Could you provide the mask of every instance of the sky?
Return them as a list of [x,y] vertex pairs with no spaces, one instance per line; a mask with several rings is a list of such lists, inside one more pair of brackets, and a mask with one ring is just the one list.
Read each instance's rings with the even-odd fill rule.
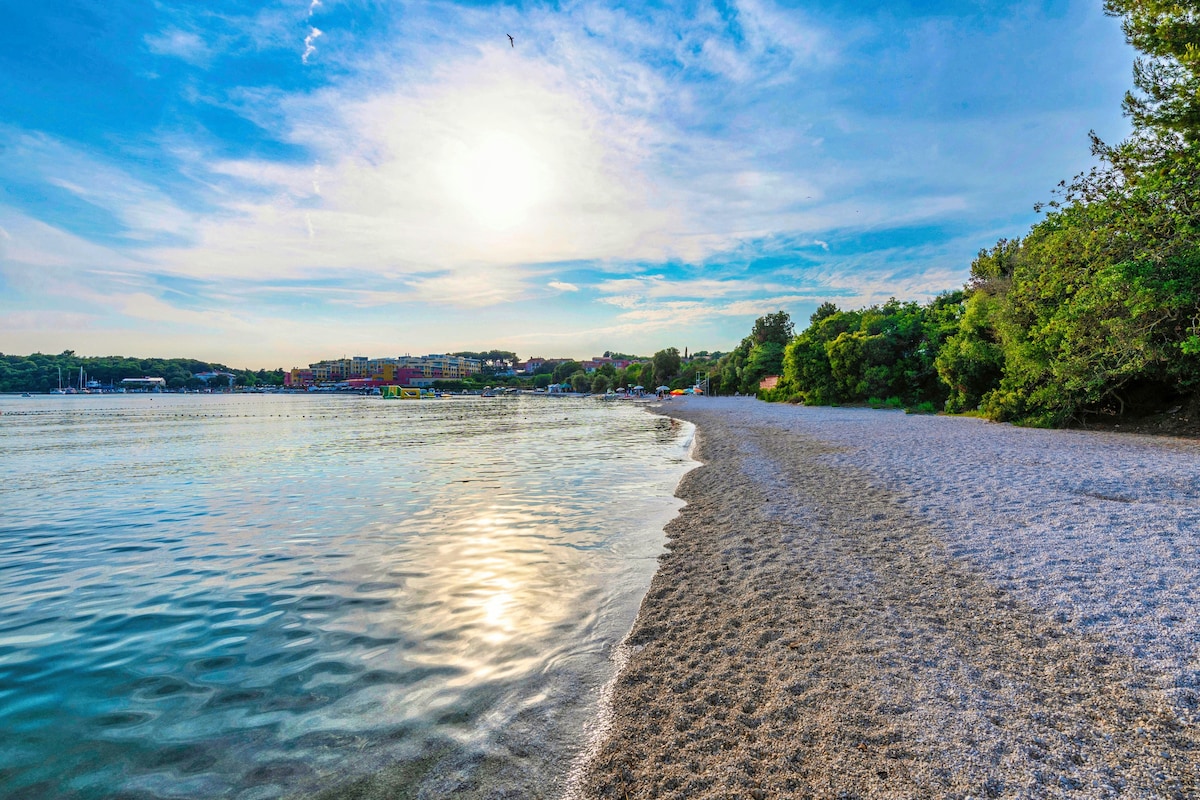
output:
[[34,3],[12,1],[0,30],[0,351],[199,358],[243,368],[290,368],[325,358],[504,349],[523,357],[732,349],[761,315],[783,309],[802,328],[820,302],[853,309],[895,297],[920,301],[962,286],[975,253],[1002,237],[1022,236],[1038,218],[1032,206],[1091,163],[1088,130],[1114,143],[1130,131],[1119,104],[1132,79],[1133,52],[1099,0],[823,2],[404,2],[400,0],[62,0]]

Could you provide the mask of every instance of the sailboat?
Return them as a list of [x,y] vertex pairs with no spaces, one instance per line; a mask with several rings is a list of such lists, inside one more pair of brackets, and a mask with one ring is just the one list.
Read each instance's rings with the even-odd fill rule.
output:
[[51,390],[50,394],[66,394],[62,386],[62,382],[61,367],[58,367],[58,388]]

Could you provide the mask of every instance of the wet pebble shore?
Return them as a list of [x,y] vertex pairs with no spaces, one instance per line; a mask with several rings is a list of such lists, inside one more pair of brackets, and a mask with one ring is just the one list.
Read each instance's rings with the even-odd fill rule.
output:
[[[992,435],[1043,460],[1061,433],[1070,446],[1128,448],[1149,465],[1176,458],[1175,474],[1200,462],[1200,446],[1131,436],[1124,443],[1067,432],[1022,432],[969,420],[939,419],[935,424],[885,412],[795,408],[744,399],[696,399],[666,404],[662,412],[697,423],[701,467],[687,474],[677,492],[688,504],[667,529],[670,541],[627,644],[630,655],[613,691],[611,728],[590,763],[580,793],[593,798],[962,798],[1089,797],[1186,798],[1200,796],[1200,735],[1196,715],[1200,649],[1188,603],[1200,604],[1196,487],[1184,479],[1170,496],[1150,497],[1138,523],[1172,540],[1159,575],[1153,563],[1076,585],[1062,576],[1097,572],[1089,558],[1104,532],[1083,507],[1041,517],[1061,484],[1045,471],[1007,471],[974,443]],[[1016,507],[1004,491],[993,506],[981,495],[967,511],[951,502],[980,483],[962,479],[963,459],[978,458],[981,481],[1021,478]],[[925,475],[933,491],[901,479],[905,463]],[[1037,526],[1036,547],[1015,535],[1025,517]],[[1147,629],[1145,615],[1169,620],[1162,638]],[[1137,499],[1138,468],[1124,465],[1132,488],[1121,497]],[[1125,598],[1128,603],[1099,620],[1095,609]],[[1065,584],[1052,593],[1037,576],[1047,574]],[[1169,580],[1178,584],[1156,596],[1154,585]],[[886,452],[885,466],[865,453]],[[1106,484],[1102,496],[1125,490]],[[1075,535],[1083,518],[1087,536]]]

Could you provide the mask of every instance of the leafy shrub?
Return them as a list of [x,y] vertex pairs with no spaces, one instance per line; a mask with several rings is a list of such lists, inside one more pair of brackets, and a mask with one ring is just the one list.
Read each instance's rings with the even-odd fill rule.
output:
[[933,403],[928,401],[924,401],[906,409],[906,413],[913,414],[936,414],[936,409]]

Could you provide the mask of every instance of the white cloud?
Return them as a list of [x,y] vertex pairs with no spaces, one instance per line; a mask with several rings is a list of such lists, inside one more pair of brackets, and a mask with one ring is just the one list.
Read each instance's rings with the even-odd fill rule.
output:
[[594,288],[601,293],[612,296],[599,298],[601,302],[625,308],[630,298],[654,299],[677,298],[699,298],[712,299],[740,295],[760,294],[770,292],[788,291],[786,287],[779,285],[766,276],[725,278],[719,279],[691,278],[669,278],[664,275],[649,275],[606,280],[598,283]]
[[310,57],[316,52],[315,41],[324,34],[323,32],[315,27],[310,26],[309,34],[304,38],[304,50],[302,56],[302,63],[307,64]]
[[[30,176],[110,213],[120,228],[97,245],[53,227],[5,217],[6,286],[50,280],[64,298],[72,279],[102,283],[87,303],[118,295],[154,297],[153,283],[180,276],[226,294],[232,308],[247,293],[268,303],[292,292],[306,319],[274,327],[289,345],[388,341],[371,309],[407,305],[395,335],[415,344],[414,327],[443,342],[448,328],[473,332],[491,312],[489,333],[564,342],[591,319],[590,341],[689,328],[831,299],[846,307],[959,286],[980,234],[923,253],[899,248],[854,257],[856,233],[879,233],[909,225],[960,223],[1029,206],[1029,164],[1058,177],[1076,168],[1060,145],[1079,124],[1079,108],[1048,112],[1028,105],[987,118],[886,109],[887,101],[847,108],[845,73],[834,74],[857,33],[814,25],[803,13],[761,0],[737,0],[724,6],[620,8],[588,0],[556,6],[477,9],[451,3],[405,5],[401,40],[386,19],[368,35],[347,31],[321,38],[320,56],[338,82],[289,94],[282,89],[225,87],[206,96],[191,83],[187,99],[240,113],[305,158],[214,157],[202,139],[158,142],[180,167],[155,188],[139,166],[126,168],[45,137],[29,137],[7,150]],[[316,54],[318,1],[267,8],[218,34],[191,35],[187,19],[144,40],[152,52],[205,64],[216,51],[293,52],[300,25],[307,27],[302,62]],[[512,324],[501,304],[550,294],[564,313],[553,339],[544,320]],[[120,312],[166,329],[175,301],[160,298]],[[461,326],[415,325],[455,306],[472,309]],[[347,318],[325,328],[317,316],[332,307]],[[571,261],[586,263],[568,282],[555,279]],[[239,331],[231,321],[209,317],[220,330]],[[515,50],[497,31],[519,36]],[[587,268],[610,279],[577,277]]]
[[150,51],[157,55],[171,56],[196,65],[202,65],[208,62],[211,55],[210,49],[202,38],[196,33],[175,28],[169,28],[156,34],[147,34],[143,40]]
[[[475,305],[488,297],[511,298],[523,286],[534,292],[537,264],[581,259],[611,265],[672,260],[695,263],[781,230],[817,232],[832,227],[863,227],[944,213],[949,204],[936,198],[899,208],[881,199],[854,214],[845,202],[814,207],[808,200],[825,196],[830,179],[815,168],[781,168],[783,161],[763,158],[761,147],[788,147],[767,130],[746,139],[690,129],[710,113],[665,71],[651,67],[646,53],[677,53],[681,37],[696,46],[721,41],[728,24],[710,8],[692,19],[657,10],[637,19],[624,12],[588,3],[558,14],[547,10],[522,16],[530,46],[514,52],[506,44],[482,44],[495,30],[494,14],[454,8],[461,39],[429,46],[423,60],[402,69],[372,53],[364,54],[359,79],[304,95],[246,91],[243,113],[312,155],[309,165],[259,160],[209,160],[201,148],[180,148],[186,171],[212,181],[216,211],[194,218],[144,191],[126,194],[130,180],[91,169],[62,174],[63,188],[121,215],[130,237],[147,239],[165,230],[190,236],[191,245],[143,251],[149,269],[182,275],[292,277],[361,271],[395,275],[426,301]],[[735,14],[741,37],[731,44],[741,68],[760,75],[817,63],[836,50],[827,34],[768,4],[743,1]],[[606,287],[603,292],[652,296],[719,296],[742,289],[715,280],[680,283],[665,279],[628,288]],[[504,273],[501,292],[462,292],[458,283],[420,277],[430,274],[479,275]],[[320,31],[310,26],[303,59],[311,55]],[[434,20],[413,16],[412,25],[434,27]]]
[[54,310],[52,313],[39,311],[16,311],[0,314],[0,329],[10,336],[24,334],[34,334],[46,331],[48,327],[48,322],[52,322],[54,333],[66,333],[76,338],[82,333],[93,331],[102,318],[100,314],[75,311]]
[[188,235],[195,218],[179,208],[166,192],[144,181],[136,179],[123,169],[88,152],[46,135],[21,133],[0,127],[0,145],[4,146],[9,160],[8,172],[61,189],[115,217],[124,228],[113,233],[131,242],[148,242],[167,236]]
[[456,306],[462,308],[480,308],[518,300],[525,292],[524,283],[517,274],[493,273],[482,281],[479,272],[472,270],[462,270],[431,276],[417,276],[404,279],[405,289],[402,296],[402,302],[412,303]]
[[[192,249],[158,251],[152,255],[170,272],[237,275],[250,270],[246,256],[253,251],[254,272],[261,275],[284,275],[322,270],[360,269],[407,274],[443,269],[514,269],[513,265],[582,259],[666,258],[682,251],[672,231],[687,227],[645,172],[653,137],[640,122],[607,112],[576,92],[562,71],[494,48],[471,60],[443,66],[430,82],[402,89],[394,88],[354,100],[337,91],[283,101],[291,139],[313,152],[320,168],[258,161],[221,161],[210,165],[215,174],[236,180],[222,213],[207,218]],[[321,234],[309,242],[308,224]]]
[[73,273],[83,269],[109,269],[139,272],[145,266],[111,248],[72,234],[4,206],[0,206],[0,217],[8,233],[5,258],[0,264],[0,270],[8,284],[29,287],[44,285],[54,274]]

